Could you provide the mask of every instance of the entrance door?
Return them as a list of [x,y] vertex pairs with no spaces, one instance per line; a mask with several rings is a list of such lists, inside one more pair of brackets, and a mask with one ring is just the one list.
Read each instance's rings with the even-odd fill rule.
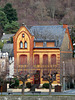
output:
[[34,84],[40,84],[40,72],[41,71],[37,70],[34,76]]

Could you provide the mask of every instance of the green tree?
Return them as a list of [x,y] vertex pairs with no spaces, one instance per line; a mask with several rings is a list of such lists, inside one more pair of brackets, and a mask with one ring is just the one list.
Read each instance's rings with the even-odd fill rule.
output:
[[0,11],[3,11],[3,9],[4,8],[0,7]]
[[4,48],[3,47],[3,42],[0,41],[0,49]]
[[19,80],[16,78],[14,78],[15,84],[14,84],[16,87],[19,86]]
[[0,39],[4,31],[4,27],[7,22],[8,22],[6,15],[2,10],[1,6],[0,9]]
[[17,15],[16,9],[12,8],[12,4],[11,3],[7,3],[4,8],[4,11],[6,15],[8,20],[9,20],[9,24],[10,23],[13,21],[17,21],[18,20]]
[[3,11],[0,11],[0,27],[1,25],[3,29],[5,25],[8,21],[6,15]]
[[17,32],[19,28],[19,23],[15,21],[11,21],[13,22],[11,23],[8,22],[5,26],[4,28],[4,32],[8,34],[13,34]]
[[72,43],[75,43],[75,24],[73,27],[72,25],[71,31],[71,35]]
[[13,37],[11,37],[10,40],[11,43],[13,43]]

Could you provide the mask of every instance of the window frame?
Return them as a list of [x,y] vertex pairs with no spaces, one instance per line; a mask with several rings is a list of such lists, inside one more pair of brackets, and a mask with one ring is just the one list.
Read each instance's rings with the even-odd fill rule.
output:
[[24,32],[22,35],[22,38],[26,37],[25,36]]
[[[44,54],[43,57],[43,65],[48,65],[48,55],[46,54]],[[46,59],[47,61],[44,60]],[[47,58],[45,58],[46,56]]]
[[[39,65],[39,54],[35,54],[34,56],[34,65]],[[38,56],[38,60],[37,61],[35,57]]]
[[[20,43],[20,49],[23,49],[23,42],[21,40]],[[22,48],[21,46],[22,45]],[[21,44],[21,43],[22,43],[22,44]]]
[[[19,65],[27,65],[27,55],[21,55],[19,56]],[[26,59],[26,61],[24,62],[25,59]],[[24,58],[24,56],[26,57],[26,58]],[[23,58],[21,58],[23,56]],[[21,59],[21,60],[20,60]],[[23,61],[22,61],[23,60]]]
[[27,49],[27,42],[25,40],[24,44],[24,48]]
[[[52,54],[51,57],[51,65],[56,65],[56,54]],[[55,57],[52,57],[53,56]]]

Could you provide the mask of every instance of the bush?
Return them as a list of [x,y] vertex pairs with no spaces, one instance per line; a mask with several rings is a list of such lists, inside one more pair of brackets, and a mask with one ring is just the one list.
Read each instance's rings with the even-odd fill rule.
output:
[[4,48],[3,47],[3,42],[0,41],[0,49]]
[[48,89],[49,87],[49,83],[45,83],[43,84],[43,88],[44,88]]
[[16,87],[19,86],[19,80],[16,78],[14,78],[15,84],[14,84]]
[[9,85],[9,88],[14,88],[15,86],[15,84],[13,83]]
[[31,83],[29,82],[27,82],[26,85],[27,88],[31,88]]
[[9,86],[10,88],[14,88],[19,86],[19,80],[16,78],[14,78],[14,80],[13,78],[11,82],[10,80],[10,85]]

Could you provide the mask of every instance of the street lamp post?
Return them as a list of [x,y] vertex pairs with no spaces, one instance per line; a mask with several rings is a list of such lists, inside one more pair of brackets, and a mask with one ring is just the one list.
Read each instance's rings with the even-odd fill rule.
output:
[[63,60],[63,92],[65,89],[65,64]]

